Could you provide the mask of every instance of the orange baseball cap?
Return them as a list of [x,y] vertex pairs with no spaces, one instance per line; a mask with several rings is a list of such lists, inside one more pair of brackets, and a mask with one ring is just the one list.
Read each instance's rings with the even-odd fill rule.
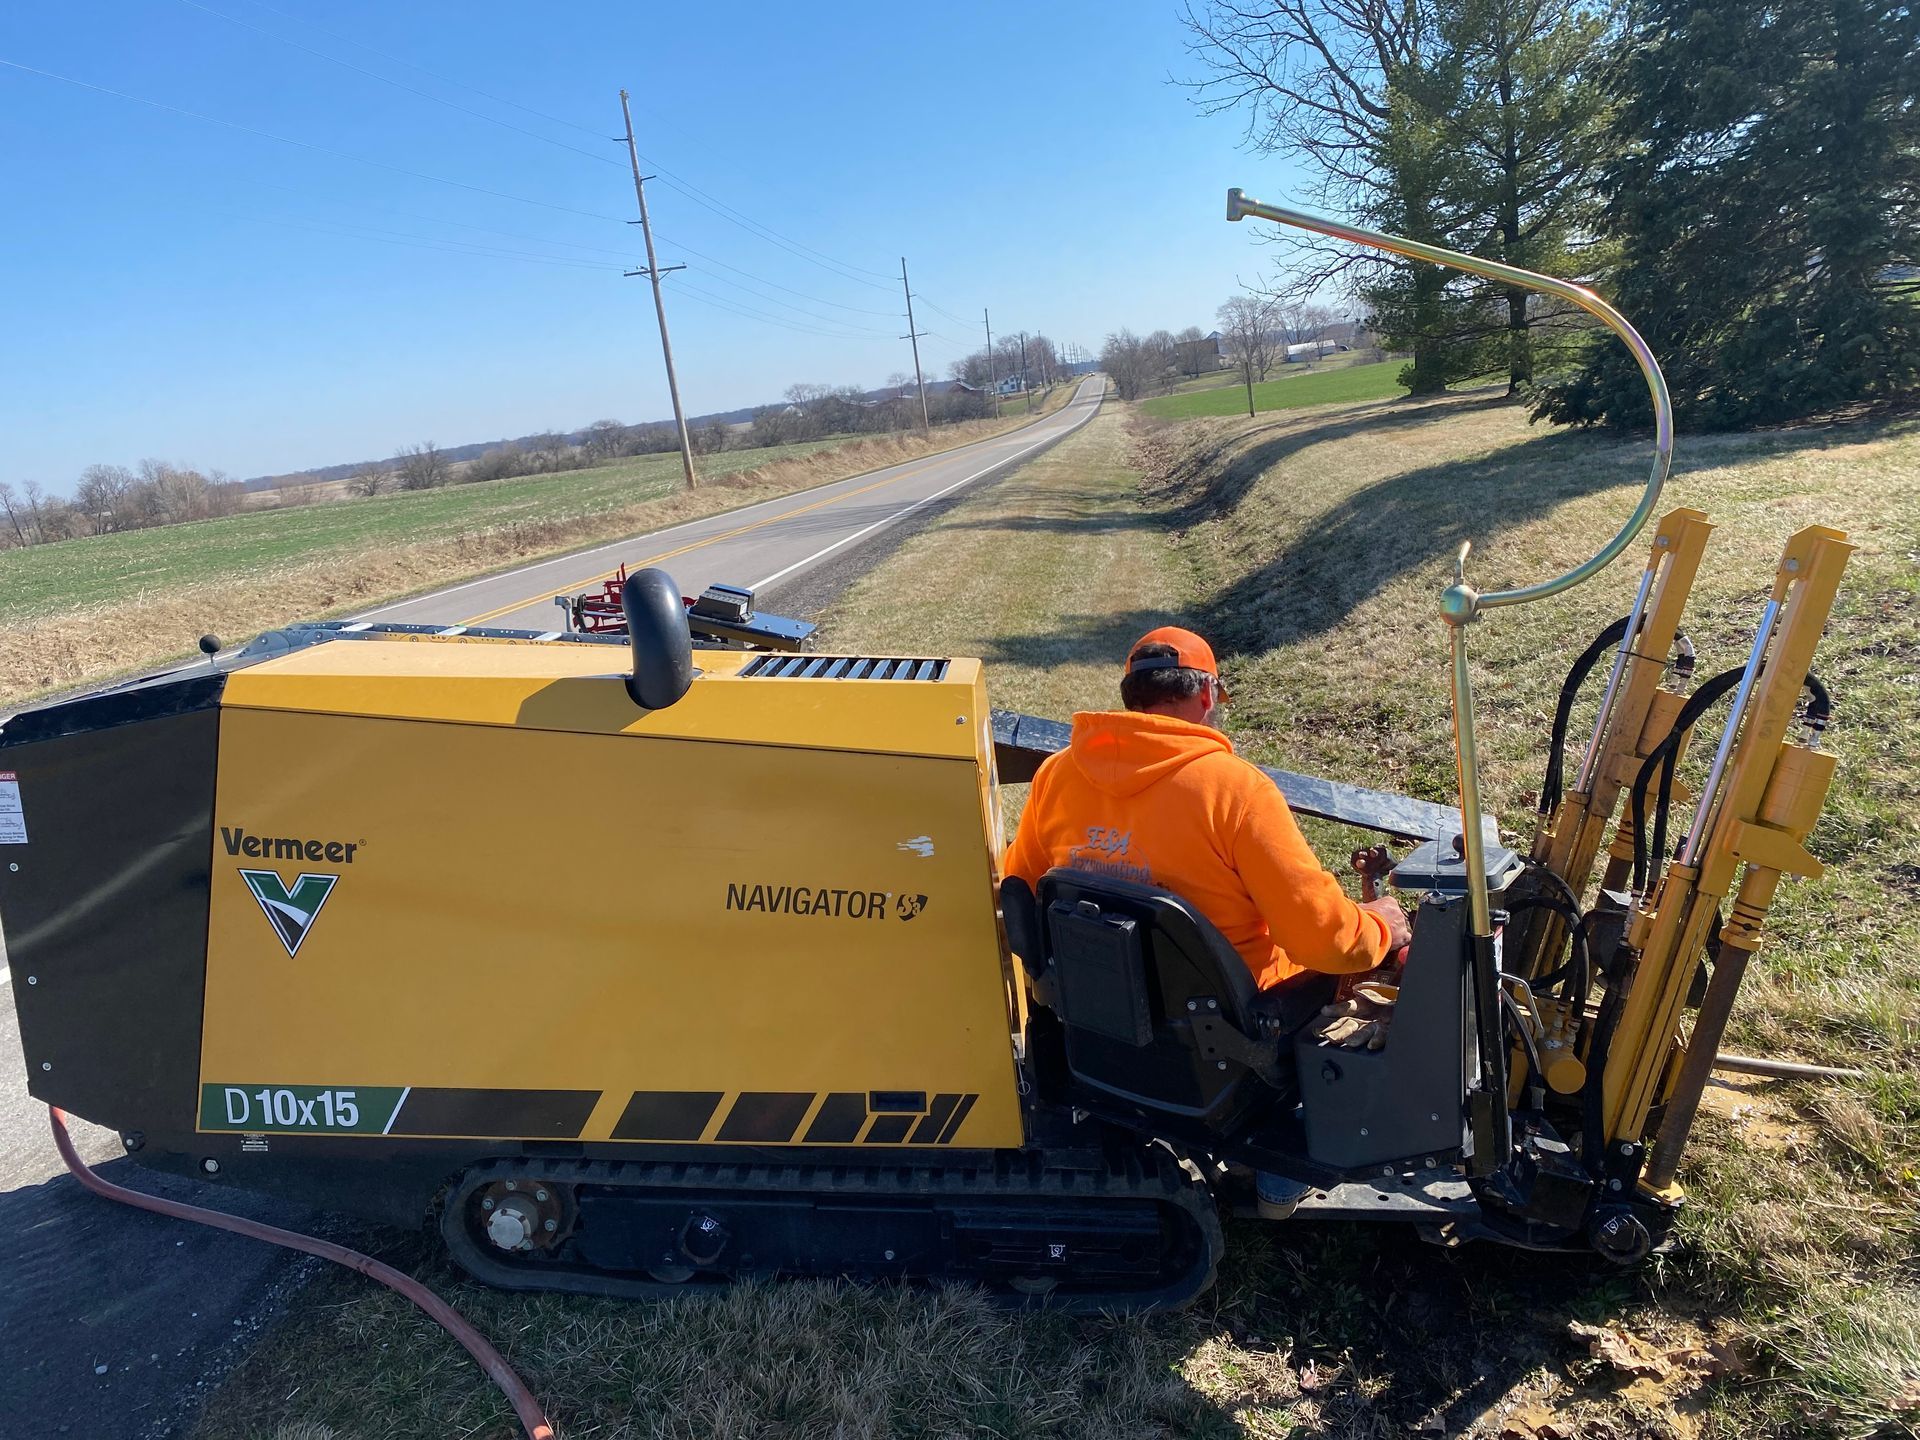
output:
[[[1191,630],[1173,626],[1162,626],[1146,633],[1130,648],[1124,673],[1132,674],[1164,669],[1181,668],[1198,670],[1211,675],[1219,682],[1219,672],[1215,656],[1207,641]],[[1148,645],[1165,645],[1176,651],[1174,656],[1139,657],[1138,652]],[[1220,697],[1223,702],[1227,698],[1223,685],[1220,689]]]

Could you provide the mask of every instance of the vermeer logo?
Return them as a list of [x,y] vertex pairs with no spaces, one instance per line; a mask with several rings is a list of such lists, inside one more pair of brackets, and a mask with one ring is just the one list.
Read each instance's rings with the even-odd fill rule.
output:
[[263,836],[249,833],[244,828],[223,826],[219,830],[228,855],[254,858],[304,860],[309,863],[351,864],[361,843],[279,836]]
[[339,878],[335,875],[301,874],[290,890],[277,872],[241,869],[239,873],[263,911],[290,957],[295,956]]

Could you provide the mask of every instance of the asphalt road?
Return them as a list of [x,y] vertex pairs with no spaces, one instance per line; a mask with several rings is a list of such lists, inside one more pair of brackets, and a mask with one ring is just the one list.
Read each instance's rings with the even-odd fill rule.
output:
[[[0,938],[0,1430],[7,1434],[161,1438],[179,1433],[197,1412],[199,1400],[316,1263],[255,1242],[116,1206],[87,1194],[67,1176],[50,1137],[45,1109],[28,1096],[18,1022],[8,987],[26,980],[10,972]],[[1105,380],[1091,376],[1061,411],[999,437],[640,537],[603,545],[379,608],[360,618],[445,625],[484,624],[545,630],[560,624],[553,597],[586,589],[622,564],[665,566],[689,595],[717,580],[818,602],[840,583],[884,554],[887,540],[904,534],[971,485],[1005,473],[1080,427],[1098,411]],[[113,1133],[75,1121],[75,1138],[83,1158],[117,1182],[311,1230],[325,1220],[265,1200],[158,1175],[127,1162]]]
[[1082,382],[1070,403],[1052,415],[996,438],[631,539],[599,546],[365,612],[358,618],[405,623],[472,624],[546,630],[562,623],[553,598],[586,590],[624,563],[632,570],[654,564],[668,569],[686,595],[717,581],[763,591],[796,579],[866,538],[962,489],[1037,454],[1089,420],[1099,407],[1105,382],[1097,375]]

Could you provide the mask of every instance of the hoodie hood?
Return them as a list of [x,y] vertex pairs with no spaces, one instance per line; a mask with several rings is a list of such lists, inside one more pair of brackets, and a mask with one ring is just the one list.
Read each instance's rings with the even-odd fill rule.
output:
[[1135,795],[1205,755],[1233,753],[1231,742],[1217,729],[1164,715],[1127,711],[1110,712],[1077,712],[1073,716],[1069,754],[1090,782],[1099,789],[1121,797]]

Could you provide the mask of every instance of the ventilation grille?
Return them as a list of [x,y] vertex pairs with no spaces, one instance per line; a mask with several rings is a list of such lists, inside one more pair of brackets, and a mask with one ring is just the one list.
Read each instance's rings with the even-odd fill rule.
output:
[[740,678],[781,678],[939,681],[945,678],[948,660],[888,657],[829,656],[805,654],[769,654],[756,657],[739,672]]

